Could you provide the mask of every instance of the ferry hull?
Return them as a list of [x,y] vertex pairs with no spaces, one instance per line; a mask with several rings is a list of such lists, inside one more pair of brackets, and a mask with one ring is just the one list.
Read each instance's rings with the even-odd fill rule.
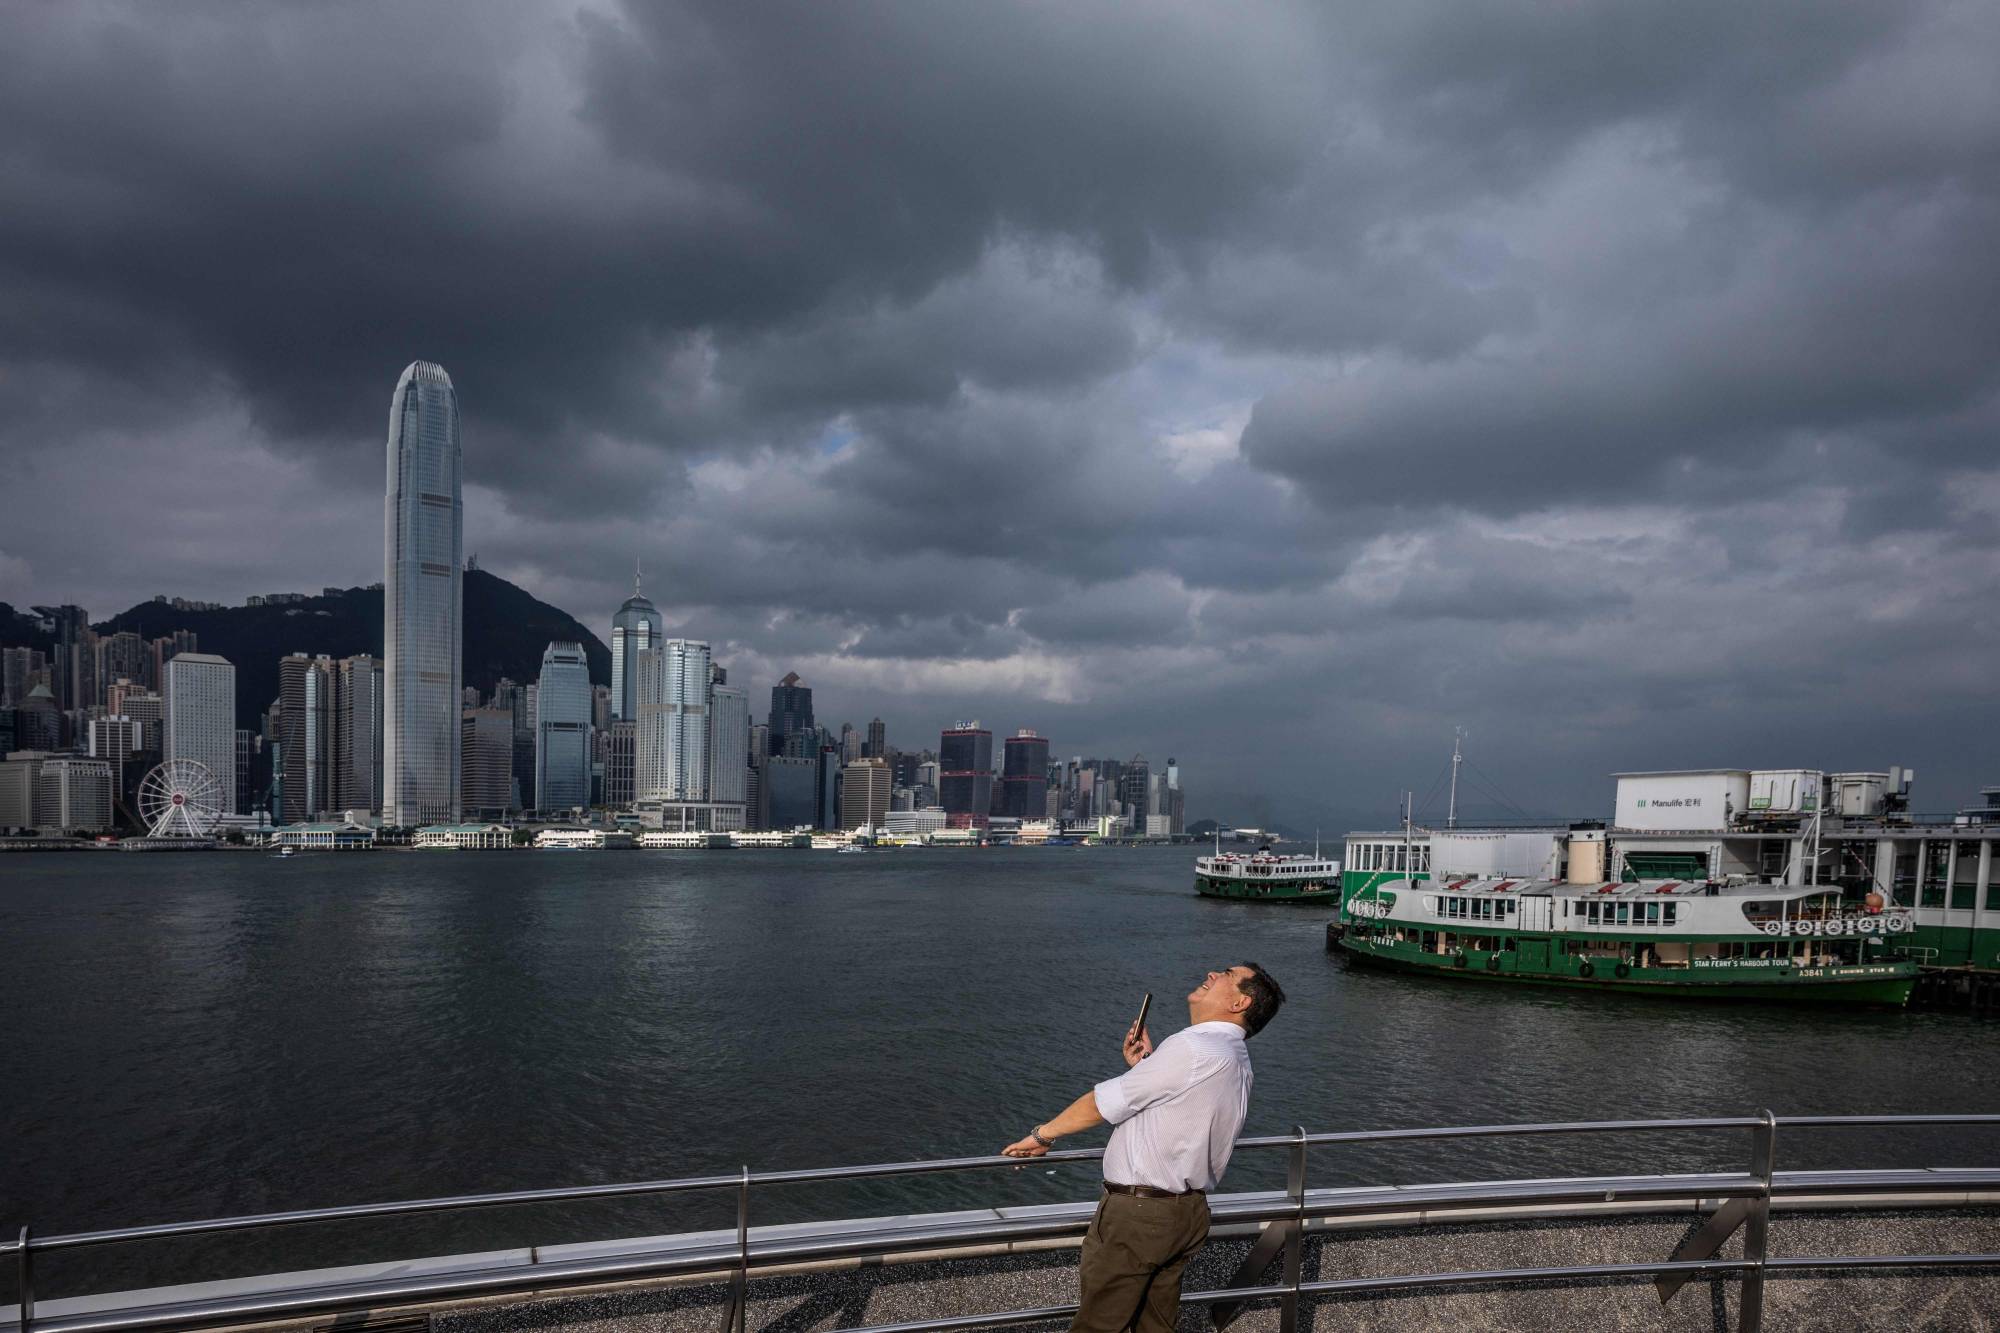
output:
[[1340,893],[1337,883],[1311,887],[1285,884],[1253,883],[1237,880],[1214,878],[1197,875],[1196,888],[1199,895],[1212,898],[1275,904],[1280,903],[1303,905],[1339,905]]
[[[1855,968],[1795,969],[1785,979],[1763,979],[1750,974],[1751,969],[1672,969],[1673,976],[1658,975],[1666,969],[1636,969],[1622,978],[1609,966],[1588,977],[1565,973],[1515,970],[1501,955],[1468,954],[1462,968],[1452,956],[1385,949],[1349,935],[1337,941],[1345,959],[1355,964],[1399,972],[1494,983],[1595,990],[1678,999],[1835,1004],[1901,1008],[1907,1004],[1916,981],[1916,970],[1906,965],[1878,964]],[[1503,960],[1497,968],[1488,966],[1490,956]],[[1830,975],[1795,975],[1820,971]]]

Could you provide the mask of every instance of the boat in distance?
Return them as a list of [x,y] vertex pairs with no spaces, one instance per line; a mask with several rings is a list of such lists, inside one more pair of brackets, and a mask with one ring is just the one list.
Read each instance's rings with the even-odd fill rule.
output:
[[1355,964],[1502,984],[1548,985],[1689,998],[1824,1002],[1899,1007],[1907,1002],[1919,974],[1918,965],[1889,946],[1915,930],[1909,911],[1843,903],[1838,887],[1673,881],[1618,881],[1581,885],[1551,880],[1469,878],[1447,881],[1392,880],[1349,899],[1338,947]]
[[1291,904],[1339,904],[1341,896],[1341,862],[1316,855],[1279,856],[1266,847],[1253,854],[1218,853],[1196,859],[1196,891],[1204,897]]

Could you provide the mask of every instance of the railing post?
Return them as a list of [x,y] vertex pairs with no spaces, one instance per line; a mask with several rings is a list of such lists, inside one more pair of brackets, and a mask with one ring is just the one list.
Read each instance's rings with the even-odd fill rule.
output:
[[1753,1130],[1750,1172],[1760,1183],[1760,1194],[1751,1201],[1745,1223],[1744,1256],[1751,1265],[1745,1272],[1742,1285],[1739,1318],[1739,1333],[1760,1333],[1765,1295],[1765,1261],[1768,1257],[1768,1227],[1775,1154],[1776,1116],[1767,1109],[1762,1114],[1762,1123]]
[[742,1168],[738,1205],[738,1236],[739,1262],[734,1284],[734,1308],[735,1312],[734,1333],[744,1333],[747,1321],[748,1237],[749,1204],[751,1172],[746,1163]]
[[34,1313],[32,1260],[31,1255],[31,1225],[24,1224],[20,1230],[17,1263],[18,1309],[18,1333],[29,1333]]
[[1292,1205],[1293,1215],[1284,1255],[1284,1282],[1290,1291],[1282,1298],[1281,1317],[1281,1333],[1296,1333],[1298,1322],[1299,1292],[1302,1276],[1304,1214],[1305,1210],[1306,1132],[1302,1126],[1295,1126],[1296,1141],[1289,1152],[1287,1191]]

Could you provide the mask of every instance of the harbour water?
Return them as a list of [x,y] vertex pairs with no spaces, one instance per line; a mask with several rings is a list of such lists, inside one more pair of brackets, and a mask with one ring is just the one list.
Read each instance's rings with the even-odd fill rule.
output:
[[[1151,989],[1156,1039],[1185,1022],[1179,998],[1207,968],[1254,958],[1281,980],[1291,998],[1277,1022],[1257,1040],[1250,1132],[1705,1114],[1990,1111],[2000,1105],[2000,1028],[1960,1015],[1686,1004],[1582,993],[1513,991],[1349,970],[1325,952],[1322,913],[1197,898],[1188,848],[886,851],[848,858],[807,852],[433,853],[0,857],[0,1226],[52,1232],[347,1203],[555,1185],[991,1153],[1112,1072],[1122,1031]],[[131,1246],[48,1275],[53,1289],[725,1224],[725,1199],[480,1213],[358,1229],[311,1228],[179,1248]],[[1415,1147],[1394,1156],[1315,1152],[1312,1183],[1740,1164],[1743,1140],[1697,1138],[1619,1149],[1597,1140]],[[760,1194],[758,1221],[1088,1196],[1093,1176],[1075,1167],[892,1180]],[[2000,1141],[1845,1134],[1789,1139],[1780,1165],[2000,1164]],[[1276,1184],[1282,1163],[1242,1157],[1224,1188]]]

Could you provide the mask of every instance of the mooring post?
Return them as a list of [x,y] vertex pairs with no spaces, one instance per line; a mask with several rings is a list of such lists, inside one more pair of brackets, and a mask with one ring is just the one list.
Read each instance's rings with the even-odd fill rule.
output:
[[1303,1126],[1295,1126],[1295,1142],[1289,1152],[1287,1190],[1293,1213],[1284,1253],[1284,1282],[1290,1289],[1282,1299],[1281,1320],[1281,1333],[1296,1333],[1298,1322],[1299,1290],[1302,1277],[1303,1239],[1307,1137]]
[[1762,1115],[1762,1122],[1753,1131],[1750,1173],[1760,1182],[1760,1194],[1751,1201],[1745,1223],[1744,1253],[1751,1267],[1746,1270],[1742,1286],[1739,1325],[1740,1333],[1760,1333],[1765,1295],[1765,1261],[1768,1256],[1768,1228],[1772,1182],[1774,1174],[1776,1116],[1766,1108]]

